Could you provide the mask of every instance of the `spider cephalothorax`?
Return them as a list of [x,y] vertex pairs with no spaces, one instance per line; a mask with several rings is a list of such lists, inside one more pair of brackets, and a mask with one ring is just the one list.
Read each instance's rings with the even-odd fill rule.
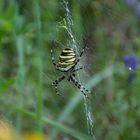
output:
[[62,76],[53,82],[53,85],[55,85],[56,91],[56,92],[58,95],[57,86],[62,80],[67,79],[69,81],[73,82],[80,90],[85,96],[87,92],[89,92],[88,90],[83,87],[85,86],[83,86],[76,80],[75,76],[75,72],[83,68],[79,67],[81,68],[76,68],[77,65],[84,51],[84,48],[81,52],[78,58],[77,54],[74,51],[74,50],[70,48],[65,48],[67,49],[62,50],[61,54],[60,54],[58,63],[55,63],[55,62],[53,54],[53,49],[51,49],[51,54],[52,62],[57,70],[58,70],[64,73]]

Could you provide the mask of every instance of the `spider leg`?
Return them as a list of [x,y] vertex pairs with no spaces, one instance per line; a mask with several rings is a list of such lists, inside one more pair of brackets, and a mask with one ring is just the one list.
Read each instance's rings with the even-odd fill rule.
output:
[[81,52],[79,56],[79,57],[75,63],[74,67],[75,66],[76,66],[80,60],[85,50],[85,47],[84,47]]
[[51,47],[51,56],[52,62],[56,69],[59,70],[58,66],[55,62],[54,56],[53,53],[53,49]]
[[52,41],[51,54],[51,56],[52,62],[56,69],[60,71],[58,64],[55,63],[55,61],[53,49],[54,45],[55,47],[59,47],[63,46],[63,47],[65,46],[57,41]]
[[54,82],[51,84],[55,86],[56,94],[58,94],[59,95],[57,87],[60,82],[65,78],[65,76],[61,76],[61,77],[54,81]]
[[87,93],[90,93],[89,90],[88,90],[76,80],[75,75],[74,74],[70,76],[71,80],[75,85],[77,87],[79,88],[77,89],[81,89],[80,90],[84,95],[85,96],[87,97]]
[[61,47],[59,48],[64,47],[66,47],[64,45],[59,42],[55,40],[55,42],[53,39],[52,44],[52,45],[56,47]]
[[80,67],[75,69],[72,71],[74,72],[78,71],[84,68],[82,67]]

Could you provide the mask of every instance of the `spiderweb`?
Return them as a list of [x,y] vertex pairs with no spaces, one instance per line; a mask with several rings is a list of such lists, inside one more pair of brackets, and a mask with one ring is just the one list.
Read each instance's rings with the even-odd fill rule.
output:
[[[73,21],[71,15],[71,13],[69,9],[69,5],[68,1],[63,0],[61,4],[62,4],[62,5],[65,10],[65,19],[64,17],[61,23],[60,21],[60,27],[64,28],[67,32],[70,38],[69,42],[69,46],[72,48],[78,53],[79,47],[80,47],[77,42],[73,33],[72,29],[73,25]],[[88,133],[94,140],[95,138],[93,131],[94,122],[93,119],[93,115],[92,115],[90,107],[88,103],[89,103],[89,102],[86,96],[83,95],[84,100],[85,116],[86,114],[87,128]],[[81,81],[80,78],[79,73],[77,73],[78,75],[78,80]]]
[[73,26],[73,22],[70,11],[68,6],[68,2],[63,0],[61,4],[62,4],[62,5],[65,10],[65,16],[67,17],[63,18],[63,19],[60,23],[60,27],[64,28],[67,32],[70,38],[69,42],[69,46],[73,48],[77,53],[78,51],[78,46],[75,38],[73,34],[72,28]]

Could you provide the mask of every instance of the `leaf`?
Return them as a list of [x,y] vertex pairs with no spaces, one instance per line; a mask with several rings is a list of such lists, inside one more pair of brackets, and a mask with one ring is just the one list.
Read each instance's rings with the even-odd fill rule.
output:
[[3,95],[6,90],[8,90],[8,89],[14,82],[14,80],[12,79],[0,79],[0,96]]

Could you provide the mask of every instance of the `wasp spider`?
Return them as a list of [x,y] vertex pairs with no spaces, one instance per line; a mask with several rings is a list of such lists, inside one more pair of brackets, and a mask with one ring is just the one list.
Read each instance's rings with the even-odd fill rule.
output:
[[81,69],[82,69],[82,67],[78,68],[76,68],[77,65],[80,60],[81,56],[82,56],[85,49],[82,49],[81,54],[80,52],[79,58],[77,55],[74,50],[70,48],[65,48],[67,49],[63,49],[59,57],[59,60],[56,64],[53,53],[53,49],[51,49],[51,54],[52,62],[56,69],[64,73],[61,77],[54,81],[53,84],[55,87],[57,95],[58,93],[57,87],[60,82],[65,79],[67,79],[69,81],[74,83],[76,87],[78,87],[82,93],[86,96],[89,91],[82,85],[81,85],[75,77],[75,72]]

